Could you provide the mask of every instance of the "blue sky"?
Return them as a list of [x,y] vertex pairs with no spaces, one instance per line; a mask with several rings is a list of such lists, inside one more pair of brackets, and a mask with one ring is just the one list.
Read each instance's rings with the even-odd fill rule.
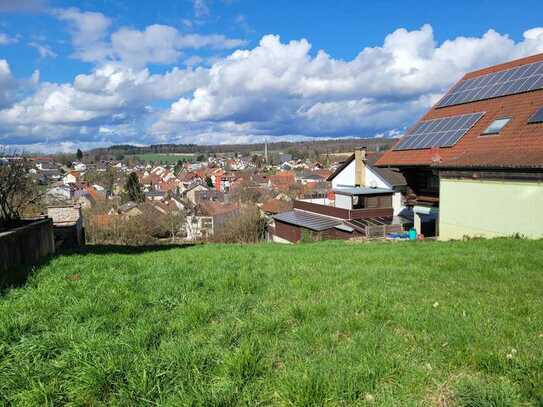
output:
[[325,137],[397,135],[416,120],[444,91],[466,71],[543,51],[542,5],[537,1],[512,2],[498,1],[458,2],[410,2],[316,1],[194,0],[142,2],[114,0],[90,1],[0,0],[0,144],[28,150],[49,151],[88,148],[119,143],[220,143]]

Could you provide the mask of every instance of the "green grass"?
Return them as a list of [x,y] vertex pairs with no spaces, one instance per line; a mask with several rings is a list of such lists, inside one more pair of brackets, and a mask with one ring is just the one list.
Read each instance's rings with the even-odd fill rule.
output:
[[25,287],[10,290],[0,298],[0,405],[155,405],[178,406],[299,405],[474,406],[543,405],[543,241],[505,240],[488,241],[354,244],[331,242],[286,246],[266,244],[252,246],[214,245],[126,254],[90,249],[88,253],[57,257],[37,271]]
[[174,164],[181,160],[190,161],[194,161],[196,156],[193,154],[171,154],[149,153],[144,154],[139,154],[133,155],[141,160],[149,162],[159,162],[169,164]]

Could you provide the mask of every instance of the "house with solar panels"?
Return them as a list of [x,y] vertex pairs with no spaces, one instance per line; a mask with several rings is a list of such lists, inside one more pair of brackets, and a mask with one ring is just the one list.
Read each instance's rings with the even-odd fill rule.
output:
[[456,239],[468,236],[494,237],[519,234],[531,238],[543,238],[543,53],[525,58],[468,73],[457,83],[388,151],[376,162],[377,166],[398,168],[405,177],[408,188],[406,204],[413,208],[415,226],[418,232],[428,236],[437,236],[441,239]]

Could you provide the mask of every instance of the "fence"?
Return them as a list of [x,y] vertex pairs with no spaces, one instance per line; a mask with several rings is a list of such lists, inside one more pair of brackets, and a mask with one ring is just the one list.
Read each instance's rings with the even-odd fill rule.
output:
[[18,283],[26,278],[26,271],[22,270],[38,263],[42,259],[55,252],[55,245],[53,231],[53,224],[51,219],[46,218],[38,220],[31,221],[26,225],[4,232],[0,233],[0,287]]

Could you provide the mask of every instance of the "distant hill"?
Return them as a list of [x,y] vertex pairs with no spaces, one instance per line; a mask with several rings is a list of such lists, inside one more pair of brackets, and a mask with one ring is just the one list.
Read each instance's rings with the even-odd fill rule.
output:
[[[160,144],[141,147],[130,145],[116,145],[105,148],[93,149],[87,154],[105,156],[126,155],[147,154],[151,153],[158,154],[181,153],[215,154],[228,153],[234,153],[249,154],[255,152],[264,150],[264,143],[259,143],[255,144],[235,144],[213,145],[179,144]],[[382,151],[388,149],[395,141],[395,139],[385,138],[351,138],[347,139],[318,140],[291,142],[274,142],[268,143],[268,151],[280,151],[287,152],[291,151],[306,152],[311,151],[319,154],[332,153],[350,152],[357,148],[364,146],[371,151]]]

